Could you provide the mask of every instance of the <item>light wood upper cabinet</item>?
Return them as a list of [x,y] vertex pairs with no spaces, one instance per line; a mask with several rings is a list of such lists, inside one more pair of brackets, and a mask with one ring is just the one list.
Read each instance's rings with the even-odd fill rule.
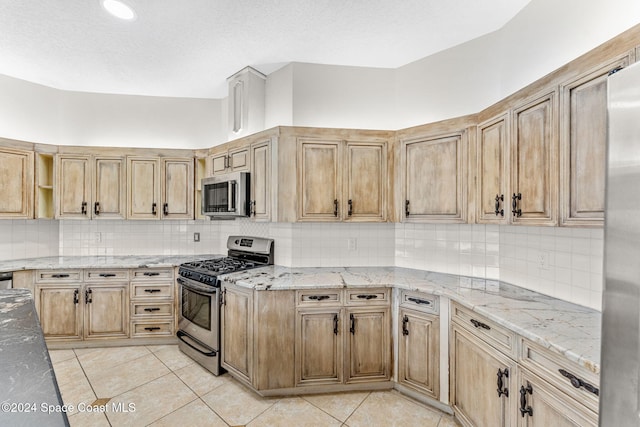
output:
[[33,188],[34,176],[34,153],[30,151],[16,150],[2,147],[0,150],[0,181],[2,184],[0,187],[0,218],[6,218],[27,219],[33,217],[34,190]]
[[226,284],[223,293],[223,303],[221,315],[222,367],[235,373],[250,384],[252,383],[253,363],[253,290]]
[[92,183],[91,168],[91,156],[63,155],[58,155],[57,161],[58,167],[58,208],[56,217],[61,219],[76,218],[90,218],[91,214],[91,187]]
[[162,219],[193,219],[194,199],[194,160],[191,158],[162,158]]
[[486,121],[478,125],[477,136],[478,145],[477,150],[477,213],[477,221],[481,223],[505,223],[510,217],[510,200],[508,180],[509,141],[508,122],[508,115],[504,114]]
[[124,158],[120,157],[96,157],[94,160],[95,180],[93,196],[92,213],[92,218],[103,218],[107,219],[124,218],[126,214],[125,206],[126,202],[126,175]]
[[403,163],[402,172],[404,202],[403,217],[404,221],[459,222],[466,222],[466,179],[467,173],[465,132],[435,136],[427,136],[402,142]]
[[[508,198],[512,206],[512,222],[533,225],[557,225],[558,183],[558,154],[557,131],[557,99],[554,91],[527,102],[513,110],[512,117],[511,176],[511,188],[512,194]],[[515,200],[515,210],[513,204]]]
[[249,147],[245,146],[234,147],[229,149],[226,145],[212,149],[211,153],[212,175],[217,175],[226,173],[248,171],[250,167]]
[[271,142],[268,140],[252,144],[250,148],[251,171],[250,178],[250,190],[251,194],[250,201],[250,215],[253,219],[267,221],[271,219],[272,191],[272,172],[271,149]]
[[376,143],[364,142],[354,142],[348,141],[346,145],[346,161],[345,196],[347,200],[346,213],[346,220],[357,221],[386,221],[387,192],[386,190],[388,178],[387,171],[387,142]]
[[105,284],[85,285],[84,292],[85,314],[85,320],[84,335],[85,339],[110,338],[128,338],[129,317],[128,306],[129,303],[128,294],[129,283],[127,282],[118,284]]
[[127,215],[128,219],[160,219],[160,158],[127,157]]
[[586,226],[604,226],[607,119],[607,78],[610,72],[627,66],[630,62],[630,54],[626,54],[579,77],[561,85],[560,142],[560,174],[561,178],[560,197],[560,224],[565,226],[569,225]]
[[298,144],[298,169],[299,220],[305,220],[341,221],[341,213],[339,204],[342,200],[342,141],[324,141],[299,139]]

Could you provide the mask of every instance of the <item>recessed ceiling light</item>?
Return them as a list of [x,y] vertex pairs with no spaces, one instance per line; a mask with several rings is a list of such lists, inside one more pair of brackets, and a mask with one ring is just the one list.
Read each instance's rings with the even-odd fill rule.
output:
[[115,0],[101,0],[102,4],[105,9],[111,14],[116,17],[120,19],[131,21],[136,19],[136,14],[134,10],[129,6],[121,1]]

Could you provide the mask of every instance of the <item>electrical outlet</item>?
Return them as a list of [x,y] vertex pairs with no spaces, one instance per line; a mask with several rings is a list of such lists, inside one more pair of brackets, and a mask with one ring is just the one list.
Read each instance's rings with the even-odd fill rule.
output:
[[353,251],[355,251],[357,248],[357,239],[355,238],[348,238],[347,240],[347,244],[348,250]]
[[538,256],[538,260],[539,268],[543,270],[548,270],[549,268],[549,252],[539,252]]
[[200,240],[200,234],[199,232],[195,232],[193,236],[194,243],[195,242],[199,242]]

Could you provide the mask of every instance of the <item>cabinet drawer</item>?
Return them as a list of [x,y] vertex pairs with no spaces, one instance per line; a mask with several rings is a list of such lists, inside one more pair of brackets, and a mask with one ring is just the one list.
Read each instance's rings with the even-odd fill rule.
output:
[[328,289],[324,290],[320,289],[308,290],[300,290],[296,291],[296,300],[298,306],[307,306],[330,305],[341,305],[342,299],[342,293],[340,289],[334,289]]
[[454,303],[452,307],[451,319],[487,343],[515,359],[517,357],[516,350],[516,338],[515,333],[491,321],[480,315],[458,305]]
[[136,302],[131,304],[131,312],[132,316],[140,317],[142,318],[146,317],[171,316],[173,315],[173,304],[170,302],[159,302],[155,303],[151,302]]
[[156,284],[148,283],[131,283],[131,298],[168,298],[172,297],[173,293],[173,284],[165,283],[154,283]]
[[360,305],[381,304],[388,305],[390,302],[390,294],[389,289],[384,288],[380,289],[381,288],[373,289],[362,288],[360,289],[348,289],[346,292],[346,304],[351,306]]
[[129,275],[129,271],[126,269],[94,269],[90,270],[84,270],[84,280],[87,282],[92,282],[117,281],[128,281]]
[[598,412],[599,379],[598,375],[556,353],[521,337],[521,348],[519,361],[522,365],[546,380],[593,411]]
[[173,336],[173,321],[169,319],[165,320],[159,321],[133,321],[131,328],[132,333],[132,337],[140,337],[163,336]]
[[36,282],[46,283],[69,282],[78,282],[82,281],[82,270],[37,270],[36,273]]
[[154,269],[142,268],[144,269],[136,269],[131,271],[131,281],[148,281],[152,280],[165,279],[172,280],[174,276],[172,268],[168,268]]
[[427,313],[438,314],[439,312],[439,298],[429,294],[417,292],[402,291],[400,297],[400,307],[407,308],[414,310]]

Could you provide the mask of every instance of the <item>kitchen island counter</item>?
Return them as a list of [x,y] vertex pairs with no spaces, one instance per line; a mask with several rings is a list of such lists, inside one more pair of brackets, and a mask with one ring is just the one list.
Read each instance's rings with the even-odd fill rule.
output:
[[0,425],[21,426],[41,425],[46,426],[69,426],[68,419],[63,411],[63,404],[47,349],[39,323],[31,293],[23,289],[11,289],[9,290],[0,290],[0,390]]

